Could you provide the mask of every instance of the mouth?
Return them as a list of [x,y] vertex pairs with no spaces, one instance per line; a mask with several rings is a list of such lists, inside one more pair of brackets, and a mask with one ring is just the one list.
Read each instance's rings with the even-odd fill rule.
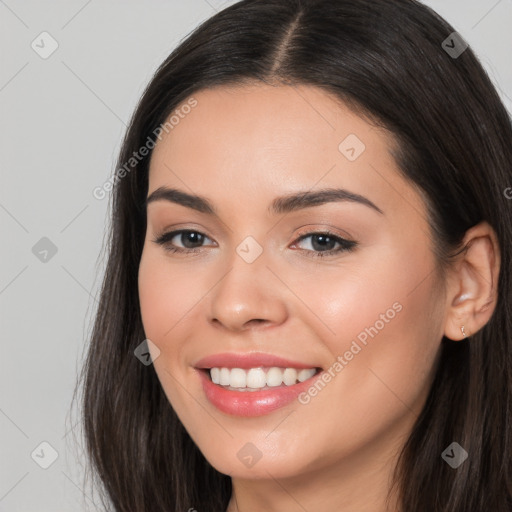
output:
[[323,370],[318,367],[308,368],[274,367],[232,368],[224,367],[198,368],[211,382],[227,390],[242,392],[250,392],[263,391],[286,387],[290,387],[308,380],[314,377]]
[[304,391],[314,384],[315,380],[319,379],[323,369],[315,364],[289,359],[272,354],[259,352],[241,353],[226,352],[205,357],[193,363],[194,368],[199,376],[205,396],[212,405],[222,412],[230,415],[242,417],[261,416],[293,403]]
[[241,417],[252,417],[265,415],[293,403],[303,393],[319,379],[323,369],[317,367],[311,368],[269,367],[237,368],[222,367],[202,368],[196,368],[205,396],[212,405],[225,414]]

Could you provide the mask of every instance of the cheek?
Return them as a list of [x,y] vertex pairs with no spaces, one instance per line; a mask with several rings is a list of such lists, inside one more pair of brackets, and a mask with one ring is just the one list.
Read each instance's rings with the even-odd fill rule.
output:
[[380,416],[376,423],[382,423],[396,415],[407,411],[409,407],[419,413],[430,384],[436,356],[440,348],[442,315],[438,305],[442,299],[438,294],[430,256],[418,257],[415,261],[402,261],[398,258],[375,269],[368,268],[365,277],[360,276],[346,284],[341,292],[342,300],[331,298],[331,303],[337,308],[332,313],[332,322],[337,336],[330,339],[329,348],[334,357],[343,357],[343,368],[337,381],[339,396],[345,396],[351,404],[351,410],[358,411],[364,416]]
[[[311,451],[303,457],[315,458],[315,454],[324,453],[333,462],[366,445],[373,439],[384,438],[400,429],[408,430],[420,413],[429,390],[440,344],[439,334],[440,314],[432,275],[425,278],[430,273],[428,259],[404,266],[398,261],[372,269],[368,267],[364,275],[353,276],[349,279],[315,279],[304,283],[311,293],[307,295],[311,305],[315,296],[318,314],[334,333],[325,334],[326,328],[319,326],[318,335],[322,334],[322,341],[332,355],[332,363],[327,370],[332,376],[328,381],[312,387],[303,395],[296,418],[298,432],[307,433],[313,418],[324,418],[323,422],[314,423],[316,432],[314,437],[300,437],[300,441],[307,444]],[[314,463],[320,465],[326,463],[325,459]]]
[[[188,341],[194,337],[200,327],[198,314],[204,319],[204,310],[201,310],[202,301],[211,287],[209,275],[198,271],[192,266],[188,269],[171,261],[159,250],[144,248],[139,267],[138,282],[140,309],[145,336],[157,346],[160,352],[153,365],[166,395],[178,414],[186,410],[187,395],[179,384],[191,378],[190,357],[187,353]],[[198,387],[196,393],[201,392]]]
[[183,352],[184,341],[188,338],[182,327],[187,325],[187,314],[198,301],[201,294],[190,284],[191,280],[189,273],[175,271],[165,256],[156,251],[144,249],[139,266],[138,285],[141,316],[145,334],[158,348],[160,352],[158,357],[154,360],[153,367],[162,385],[162,389],[177,413],[186,410],[186,401],[176,380],[183,382],[183,373],[185,366]]
[[307,290],[307,304],[321,321],[315,320],[317,335],[332,356],[333,388],[337,388],[336,394],[351,403],[351,409],[363,412],[365,408],[384,409],[394,401],[402,407],[401,400],[410,405],[420,400],[429,385],[436,356],[440,346],[442,327],[442,298],[436,285],[433,258],[430,252],[405,248],[392,256],[382,253],[379,258],[374,258],[379,264],[368,265],[361,261],[359,268],[351,267],[344,277],[343,270],[334,269],[303,280],[303,290]]
[[190,276],[183,272],[174,272],[166,258],[152,252],[143,252],[139,268],[138,285],[141,315],[146,336],[160,346],[165,338],[172,336],[172,331],[186,312],[197,299],[197,292],[191,284]]
[[162,322],[164,318],[163,312],[167,309],[172,314],[173,308],[168,309],[168,307],[173,305],[167,302],[172,299],[172,294],[169,293],[168,284],[162,274],[161,269],[158,263],[143,255],[139,269],[139,295],[141,314],[144,328],[146,336],[154,342],[161,338],[166,329],[170,327],[172,321],[172,317],[169,318],[169,325],[165,326]]

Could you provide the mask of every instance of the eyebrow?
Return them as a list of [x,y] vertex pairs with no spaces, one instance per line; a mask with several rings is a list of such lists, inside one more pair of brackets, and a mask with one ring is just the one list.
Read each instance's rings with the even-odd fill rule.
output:
[[[332,202],[340,202],[345,201],[358,203],[366,206],[383,215],[382,210],[366,197],[340,188],[329,188],[320,190],[302,192],[298,192],[280,197],[274,199],[268,209],[269,213],[274,215],[281,214],[321,205]],[[148,196],[145,202],[146,208],[150,203],[163,200],[184,206],[205,214],[218,216],[218,213],[212,203],[204,197],[187,193],[174,188],[163,187],[159,187]]]

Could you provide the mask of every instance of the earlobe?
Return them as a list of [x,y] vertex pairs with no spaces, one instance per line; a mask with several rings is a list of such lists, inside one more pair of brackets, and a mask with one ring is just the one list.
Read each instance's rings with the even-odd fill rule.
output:
[[444,334],[447,338],[458,341],[468,338],[483,327],[490,319],[495,309],[497,298],[497,289],[500,264],[499,244],[495,232],[487,222],[481,222],[467,231],[463,241],[465,249],[461,253],[450,271],[449,284],[447,288],[447,303],[448,307]]

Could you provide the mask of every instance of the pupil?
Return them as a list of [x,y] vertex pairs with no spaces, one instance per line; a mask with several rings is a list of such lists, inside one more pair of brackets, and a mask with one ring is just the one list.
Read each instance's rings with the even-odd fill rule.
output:
[[194,248],[189,246],[188,243],[190,241],[192,246],[193,246],[194,243],[201,243],[203,236],[201,234],[193,232],[184,232],[186,233],[182,233],[182,241],[183,245],[187,248]]
[[[312,240],[312,244],[315,250],[318,249],[325,249],[329,250],[333,248],[334,247],[326,247],[326,245],[329,245],[328,242],[331,242],[330,246],[331,245],[335,244],[335,240],[328,236],[322,235],[315,235]],[[315,239],[319,241],[316,245],[315,243]]]

